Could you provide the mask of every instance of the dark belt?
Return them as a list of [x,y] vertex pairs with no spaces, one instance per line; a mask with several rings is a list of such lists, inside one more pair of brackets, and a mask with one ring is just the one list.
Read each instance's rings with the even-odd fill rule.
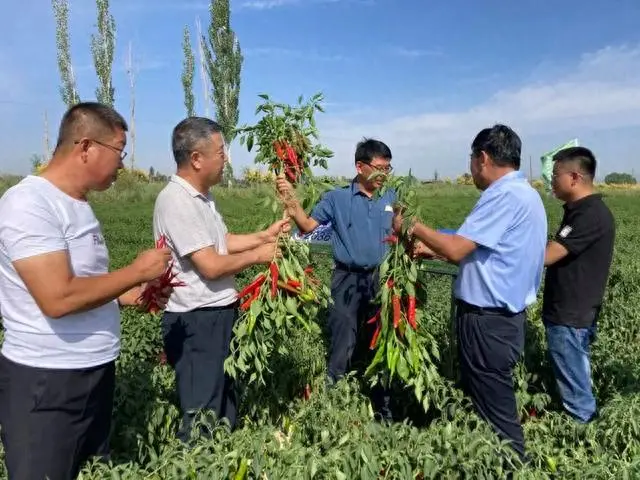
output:
[[458,310],[462,313],[471,313],[479,315],[496,315],[508,317],[514,317],[520,315],[525,311],[517,312],[515,313],[505,308],[499,307],[481,307],[474,305],[468,303],[460,299],[456,299],[456,306]]
[[376,270],[378,267],[364,267],[353,265],[348,265],[338,261],[335,261],[335,268],[346,272],[353,273],[370,273]]

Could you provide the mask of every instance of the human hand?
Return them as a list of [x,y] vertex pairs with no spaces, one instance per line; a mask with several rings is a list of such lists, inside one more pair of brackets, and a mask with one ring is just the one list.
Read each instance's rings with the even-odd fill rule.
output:
[[413,245],[412,254],[412,258],[425,258],[432,259],[437,257],[437,254],[433,250],[426,246],[423,242],[419,241],[415,241]]
[[291,226],[287,218],[275,222],[263,232],[266,244],[267,243],[275,242],[279,234],[286,234],[291,230]]
[[151,281],[161,276],[168,266],[171,259],[171,252],[169,248],[154,248],[140,252],[131,265],[135,272],[140,283]]
[[262,245],[256,248],[255,251],[257,256],[256,263],[264,264],[272,262],[276,257],[280,256],[281,253],[279,248],[277,248],[277,242],[271,242]]
[[293,196],[294,188],[292,184],[287,180],[283,174],[281,174],[276,177],[276,188],[278,192],[282,197],[287,198]]
[[143,291],[150,287],[154,291],[153,298],[154,306],[156,310],[164,310],[168,302],[170,296],[173,291],[173,286],[167,284],[164,288],[160,289],[161,283],[157,278],[140,286],[139,289],[139,293],[136,298],[136,306],[143,309],[147,307],[147,306],[141,296]]

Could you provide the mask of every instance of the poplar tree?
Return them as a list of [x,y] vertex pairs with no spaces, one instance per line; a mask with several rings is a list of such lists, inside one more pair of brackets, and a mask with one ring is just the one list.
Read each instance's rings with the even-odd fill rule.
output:
[[[231,144],[236,135],[235,131],[239,118],[239,98],[241,78],[241,70],[243,59],[239,42],[230,25],[230,9],[229,0],[211,0],[210,9],[210,23],[208,31],[208,38],[202,40],[207,70],[212,86],[212,95],[216,109],[216,120],[220,124],[227,146]],[[224,175],[229,183],[233,177],[233,172],[231,166],[231,155]]]
[[112,70],[115,46],[115,36],[116,30],[114,17],[109,12],[109,0],[96,0],[97,10],[97,34],[91,34],[91,47],[94,65],[98,79],[98,86],[96,89],[96,98],[100,102],[113,107],[115,90],[112,84]]
[[194,102],[193,81],[195,69],[195,61],[191,43],[189,28],[185,25],[184,29],[183,40],[182,44],[184,56],[183,65],[183,70],[181,78],[184,92],[184,103],[188,116],[195,116]]
[[75,79],[73,71],[70,49],[70,43],[68,27],[68,17],[69,7],[68,0],[52,0],[52,4],[56,23],[56,35],[57,57],[58,67],[61,79],[61,84],[59,91],[63,102],[68,108],[80,102],[80,98],[77,91]]

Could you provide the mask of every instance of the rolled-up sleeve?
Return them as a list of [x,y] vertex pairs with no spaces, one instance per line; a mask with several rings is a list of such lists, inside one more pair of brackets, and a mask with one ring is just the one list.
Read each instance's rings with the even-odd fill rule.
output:
[[472,241],[478,245],[491,249],[495,249],[508,228],[513,225],[513,220],[515,214],[510,192],[501,191],[493,192],[490,191],[483,194],[463,224],[457,232],[457,234]]

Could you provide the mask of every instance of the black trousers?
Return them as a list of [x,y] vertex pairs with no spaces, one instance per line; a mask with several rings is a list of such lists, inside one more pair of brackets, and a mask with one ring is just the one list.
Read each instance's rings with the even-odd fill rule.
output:
[[511,315],[510,312],[481,309],[459,301],[457,305],[457,337],[463,390],[471,399],[480,416],[490,423],[500,438],[508,441],[524,461],[525,447],[523,431],[519,418],[512,375],[514,368],[524,349],[526,316],[526,312]]
[[[235,427],[237,414],[236,395],[232,379],[224,373],[224,361],[229,354],[233,327],[237,317],[237,303],[231,306],[218,308],[205,308],[183,313],[164,312],[162,323],[165,353],[168,362],[175,370],[177,390],[183,421],[178,433],[178,438],[187,444],[190,438],[194,417],[200,412],[206,414],[215,414],[216,419],[226,418],[233,429]],[[204,425],[199,434],[207,435],[208,429]]]
[[5,459],[9,480],[67,480],[75,478],[85,462],[94,456],[109,458],[109,440],[115,381],[115,363],[111,362],[100,366],[83,369],[49,369],[29,367],[15,363],[0,355],[0,414],[1,436],[5,451]]
[[375,314],[378,308],[370,303],[377,293],[377,276],[371,271],[350,271],[344,267],[338,265],[333,272],[331,287],[331,292],[333,301],[328,316],[328,325],[330,332],[331,344],[328,368],[329,379],[334,382],[340,379],[356,364],[365,362],[367,358],[368,342],[376,326],[366,325],[366,321]]
[[[376,312],[379,307],[371,304],[378,290],[378,279],[377,270],[363,270],[353,269],[337,264],[332,277],[331,290],[333,301],[328,316],[328,326],[330,333],[330,351],[328,365],[328,381],[332,384],[339,380],[349,371],[354,369],[364,371],[373,357],[369,345],[376,326],[365,324]],[[377,386],[370,391],[370,398],[377,415],[386,420],[392,420],[389,392],[381,387]]]

